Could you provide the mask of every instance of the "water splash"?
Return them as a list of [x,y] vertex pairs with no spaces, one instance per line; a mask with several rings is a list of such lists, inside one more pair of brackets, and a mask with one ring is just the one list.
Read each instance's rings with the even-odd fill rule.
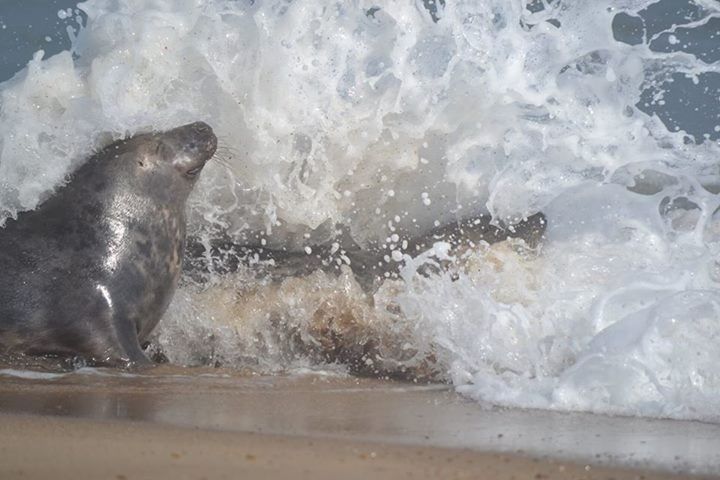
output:
[[[672,89],[673,82],[710,88],[718,70],[712,47],[694,48],[684,30],[714,25],[720,11],[716,1],[689,2],[686,14],[661,18],[653,1],[506,1],[405,2],[215,1],[204,0],[123,2],[94,0],[80,4],[88,23],[73,41],[73,50],[45,60],[38,55],[23,72],[1,86],[0,115],[0,211],[4,217],[35,206],[95,147],[111,137],[203,119],[212,125],[228,148],[223,165],[209,166],[191,203],[192,232],[260,236],[268,247],[297,251],[330,240],[341,223],[361,247],[394,236],[417,236],[457,218],[487,211],[502,221],[544,211],[549,225],[541,251],[530,253],[512,242],[455,252],[437,246],[418,260],[403,255],[404,273],[367,299],[349,274],[315,274],[268,286],[249,274],[217,279],[203,287],[186,282],[157,335],[164,354],[176,362],[254,365],[269,372],[295,364],[363,359],[380,374],[395,371],[451,381],[468,396],[508,405],[706,419],[717,419],[717,357],[720,226],[717,128],[688,123],[688,133],[671,120],[669,105],[690,97]],[[434,273],[420,266],[449,255]]]

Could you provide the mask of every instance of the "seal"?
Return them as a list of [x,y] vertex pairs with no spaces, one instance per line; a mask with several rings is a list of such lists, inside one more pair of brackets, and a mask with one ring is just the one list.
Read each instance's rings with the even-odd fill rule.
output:
[[88,159],[55,194],[33,211],[23,212],[0,230],[0,355],[11,358],[17,355],[44,355],[81,358],[90,365],[131,366],[151,363],[140,348],[167,308],[176,288],[182,269],[186,228],[185,205],[201,170],[217,149],[217,138],[206,123],[196,122],[164,132],[141,134],[111,144]]
[[402,252],[414,257],[432,247],[435,242],[443,241],[451,244],[454,250],[462,250],[483,243],[493,244],[510,239],[522,239],[529,248],[536,248],[542,240],[547,224],[546,216],[540,211],[513,224],[495,223],[490,215],[479,214],[434,227],[427,231],[401,233],[394,242],[388,238],[387,242],[375,241],[361,247],[354,240],[345,225],[336,225],[336,235],[324,243],[310,246],[309,252],[267,248],[258,241],[259,235],[251,233],[249,238],[234,239],[225,232],[209,232],[209,240],[194,236],[189,237],[185,254],[188,261],[183,266],[186,274],[196,282],[204,283],[211,274],[225,275],[244,269],[255,273],[257,277],[280,281],[287,278],[306,276],[318,270],[339,274],[341,265],[347,264],[358,282],[366,293],[372,295],[381,283],[390,278],[396,278],[404,261],[388,261],[392,252],[390,247],[392,243],[402,246]]
[[[394,238],[359,245],[344,225],[337,224],[329,241],[311,244],[307,250],[294,251],[288,247],[270,248],[258,241],[255,233],[232,237],[224,231],[211,230],[205,237],[188,235],[184,268],[187,279],[194,281],[197,287],[186,291],[199,311],[214,322],[219,322],[230,331],[240,332],[237,339],[245,359],[224,353],[221,344],[216,349],[211,338],[196,350],[195,362],[218,366],[229,360],[231,365],[247,361],[251,365],[267,356],[274,362],[284,364],[298,360],[318,365],[339,364],[355,375],[418,382],[449,382],[447,366],[432,341],[418,334],[414,319],[406,317],[396,297],[406,281],[401,274],[411,257],[410,270],[424,277],[443,275],[456,282],[464,272],[476,279],[483,278],[482,270],[500,272],[508,261],[508,270],[519,276],[533,276],[548,221],[542,211],[524,218],[512,219],[514,223],[495,221],[489,215],[475,214],[429,229],[397,229]],[[151,350],[158,362],[167,358],[161,345],[155,343]],[[443,242],[452,260],[435,252],[435,242]],[[392,254],[398,248],[403,257]],[[478,267],[488,263],[488,270]]]

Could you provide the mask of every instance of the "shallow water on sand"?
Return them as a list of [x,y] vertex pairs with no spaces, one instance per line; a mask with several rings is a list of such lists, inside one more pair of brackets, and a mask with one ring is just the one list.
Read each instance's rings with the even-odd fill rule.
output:
[[455,394],[449,386],[421,385],[354,378],[332,372],[309,372],[288,376],[243,375],[235,370],[162,367],[139,374],[87,369],[57,377],[28,379],[6,371],[0,372],[0,411],[6,414],[48,415],[96,420],[116,420],[224,431],[259,433],[369,442],[373,443],[458,448],[491,452],[503,452],[600,465],[624,466],[689,473],[715,473],[720,460],[720,426],[701,423],[502,409],[479,405]]

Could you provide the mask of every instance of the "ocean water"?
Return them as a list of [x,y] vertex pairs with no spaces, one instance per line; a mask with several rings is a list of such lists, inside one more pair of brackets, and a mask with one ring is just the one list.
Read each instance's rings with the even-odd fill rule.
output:
[[[271,283],[246,271],[212,275],[201,283],[186,277],[150,348],[156,354],[181,365],[220,365],[268,372],[360,362],[367,373],[451,382],[459,392],[478,401],[507,406],[719,421],[720,417],[720,161],[720,3],[715,0],[535,0],[316,1],[302,0],[91,0],[80,4],[53,2],[29,10],[14,1],[0,5],[0,37],[7,48],[0,60],[0,218],[37,207],[93,149],[114,138],[200,119],[212,124],[221,141],[221,160],[208,165],[190,205],[190,232],[204,239],[218,232],[312,255],[314,246],[329,241],[340,224],[358,245],[382,244],[379,262],[400,264],[400,273],[368,295],[345,264],[336,275],[320,271]],[[547,215],[546,236],[537,249],[516,240],[458,250],[441,241],[421,254],[404,250],[402,240],[480,212],[509,223],[538,212]]]

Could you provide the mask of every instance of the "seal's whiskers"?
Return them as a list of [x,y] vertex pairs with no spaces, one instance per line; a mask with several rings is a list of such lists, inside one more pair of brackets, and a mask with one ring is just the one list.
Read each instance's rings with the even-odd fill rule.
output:
[[244,187],[237,179],[238,174],[231,160],[238,156],[238,150],[225,144],[220,143],[217,148],[215,153],[211,160],[224,168],[227,172],[233,184],[240,187]]

